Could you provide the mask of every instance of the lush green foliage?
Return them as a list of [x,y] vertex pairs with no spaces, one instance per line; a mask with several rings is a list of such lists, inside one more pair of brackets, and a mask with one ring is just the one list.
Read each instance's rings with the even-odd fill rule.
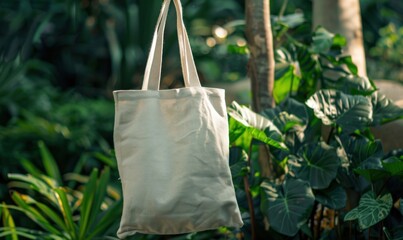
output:
[[374,69],[370,72],[379,78],[396,79],[401,81],[403,78],[403,71],[400,70],[403,65],[403,60],[401,57],[403,53],[403,27],[390,22],[388,25],[384,27],[379,30],[380,37],[376,43],[376,45],[370,49],[369,54],[372,58],[379,60],[377,61],[383,63],[379,66],[374,65]]
[[[249,183],[239,182],[236,186],[238,191],[243,191],[241,202],[250,201],[244,197],[251,193],[253,200],[244,210],[249,213],[249,218],[266,219],[271,232],[260,235],[281,238],[272,231],[296,239],[321,238],[344,239],[359,239],[362,231],[372,237],[385,236],[396,239],[401,237],[402,213],[398,207],[403,197],[402,191],[393,187],[403,184],[403,160],[399,152],[384,153],[381,142],[373,137],[370,127],[403,118],[403,110],[377,91],[374,83],[368,79],[357,75],[357,70],[350,57],[342,56],[340,50],[346,41],[340,36],[332,34],[320,27],[313,33],[312,40],[305,43],[290,39],[281,48],[277,49],[276,82],[274,90],[279,104],[275,109],[266,109],[259,114],[235,103],[229,107],[231,148],[243,150],[243,157],[233,153],[232,160],[235,164],[243,164],[243,168],[235,168],[234,176],[241,174],[247,178]],[[260,178],[260,165],[256,153],[262,146],[266,149],[271,176]],[[259,224],[252,220],[246,221],[248,230],[259,228]],[[249,207],[258,205],[260,212]],[[347,221],[354,221],[353,226]]]
[[[7,174],[11,181],[9,187],[13,190],[11,196],[16,205],[7,205],[3,203],[0,207],[4,210],[2,215],[4,227],[0,229],[0,237],[11,236],[11,239],[18,239],[18,236],[30,239],[92,239],[115,234],[122,207],[121,193],[110,185],[110,168],[107,167],[99,173],[98,169],[93,169],[89,177],[80,175],[76,173],[72,173],[65,175],[66,181],[64,182],[61,177],[60,171],[55,160],[44,144],[40,142],[39,147],[42,158],[42,162],[45,171],[43,172],[37,168],[29,161],[23,162],[23,166],[30,174]],[[10,210],[15,210],[21,212],[40,228],[39,230],[16,226]],[[68,186],[76,186],[78,182],[79,186],[73,188]]]

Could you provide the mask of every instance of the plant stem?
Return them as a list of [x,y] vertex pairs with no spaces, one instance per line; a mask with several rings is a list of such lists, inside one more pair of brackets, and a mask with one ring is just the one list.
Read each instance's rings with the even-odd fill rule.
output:
[[293,86],[294,78],[294,74],[292,74],[290,88],[288,96],[289,97],[293,96],[292,95]]
[[334,131],[337,127],[332,126],[329,133],[326,143],[329,144],[332,136],[333,136],[334,132]]
[[[253,200],[250,191],[250,187],[248,179],[248,175],[244,175],[246,176],[243,176],[244,187],[247,198],[247,200],[249,211],[251,223],[251,230],[252,240],[254,240],[256,239],[255,232],[256,226],[254,212]],[[249,146],[249,148],[247,158],[247,163],[250,169],[249,175],[250,174],[254,175],[251,162],[251,156],[253,148],[252,141]]]
[[248,177],[246,174],[243,178],[244,186],[247,198],[248,205],[250,217],[251,223],[251,230],[252,240],[254,240],[256,239],[255,232],[255,225],[256,227],[255,221],[254,210],[252,197],[250,191],[250,186],[248,181]]
[[391,178],[392,177],[388,177],[386,181],[384,183],[380,189],[376,194],[376,196],[378,196],[382,193],[383,189],[387,186],[386,185]]
[[316,232],[318,240],[319,239],[321,234],[320,233],[322,219],[324,214],[325,208],[322,204],[321,207],[320,214],[318,219],[318,223],[316,227]]
[[383,229],[385,226],[385,220],[382,220],[381,223],[381,229],[379,230],[379,234],[382,236],[379,236],[379,239],[385,240],[385,234],[383,233]]
[[278,171],[275,170],[275,166],[272,158],[271,158],[269,146],[266,144],[265,143],[264,147],[268,160],[270,169],[271,175],[272,178],[276,178],[280,176],[279,175]]
[[284,0],[282,5],[278,16],[279,20],[280,20],[280,19],[284,14],[286,7],[288,4],[288,0]]
[[317,237],[315,225],[315,220],[316,210],[318,206],[318,202],[316,201],[315,201],[311,214],[311,230],[313,234],[313,239],[317,239],[318,235]]
[[337,224],[336,228],[337,226],[336,236],[337,234],[336,238],[338,239],[342,239],[341,224],[339,216],[340,215],[339,211],[335,211],[335,218],[337,219],[334,219],[338,221],[337,222],[335,221]]

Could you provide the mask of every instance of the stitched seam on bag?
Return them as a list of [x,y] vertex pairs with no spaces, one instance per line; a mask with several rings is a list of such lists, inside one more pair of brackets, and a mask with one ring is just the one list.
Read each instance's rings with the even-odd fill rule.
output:
[[[151,95],[142,95],[140,94],[136,96],[120,96],[118,97],[118,101],[125,100],[139,99],[139,98],[143,99],[147,98],[164,99],[168,99],[193,98],[198,96],[203,97],[205,96],[203,95],[195,95],[177,96],[169,96]],[[214,94],[207,94],[208,97],[221,98],[222,96]]]
[[193,97],[200,96],[205,96],[219,98],[225,98],[225,90],[217,88],[206,88],[202,87],[196,91],[190,88],[173,89],[169,89],[156,91],[132,90],[118,90],[113,92],[117,95],[118,100],[134,99],[143,98],[157,98],[164,99]]

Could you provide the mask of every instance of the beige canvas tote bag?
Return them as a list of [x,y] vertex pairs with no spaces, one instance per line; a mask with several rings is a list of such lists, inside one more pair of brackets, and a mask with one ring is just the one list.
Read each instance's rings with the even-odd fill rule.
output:
[[119,172],[123,190],[123,212],[117,236],[123,238],[137,233],[156,234],[176,234],[214,229],[223,226],[240,228],[243,224],[237,204],[228,161],[229,147],[227,116],[223,89],[207,88],[201,87],[197,74],[186,30],[182,18],[182,8],[179,0],[174,0],[177,16],[177,25],[181,62],[185,88],[166,90],[159,90],[162,56],[164,28],[171,0],[164,0],[154,36],[146,68],[142,90],[122,90],[114,91],[115,105],[115,116],[114,139]]

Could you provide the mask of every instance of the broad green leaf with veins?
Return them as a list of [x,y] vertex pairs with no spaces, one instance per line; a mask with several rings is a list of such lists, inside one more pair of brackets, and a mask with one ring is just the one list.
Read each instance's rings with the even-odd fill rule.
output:
[[340,209],[345,207],[346,205],[347,200],[347,196],[346,192],[342,186],[341,185],[337,185],[335,184],[334,186],[330,186],[329,188],[322,190],[315,191],[315,198],[318,202],[327,207],[331,209]]
[[375,197],[375,192],[371,191],[364,194],[360,199],[359,206],[353,209],[345,215],[344,221],[358,220],[359,225],[362,230],[366,229],[374,225],[384,219],[388,216],[393,204],[392,195],[389,193],[382,196]]
[[336,150],[332,147],[323,142],[307,144],[300,148],[296,156],[290,158],[289,163],[290,170],[295,173],[297,177],[302,179],[308,181],[313,189],[323,189],[328,187],[333,179],[336,177],[338,169],[340,165],[340,161],[337,155]]
[[262,211],[268,219],[270,225],[275,231],[288,236],[294,236],[298,232],[300,227],[306,222],[313,206],[315,198],[309,184],[305,181],[289,177],[282,184],[278,185],[272,183],[268,181],[263,182],[261,185],[261,194],[262,198],[261,207]]
[[403,118],[403,109],[393,103],[393,101],[389,99],[384,95],[379,93],[380,92],[376,92],[372,94],[371,99],[373,107],[373,116],[374,120],[372,124],[374,126],[380,125],[399,119]]
[[366,97],[355,95],[348,95],[336,90],[320,90],[313,95],[306,101],[306,105],[312,109],[313,109],[315,115],[322,120],[323,124],[328,125],[336,124],[342,127],[346,131],[351,132],[357,129],[360,129],[367,126],[372,122],[373,112],[371,102]]
[[287,146],[283,142],[283,137],[279,129],[275,126],[273,122],[258,114],[254,112],[245,106],[241,106],[235,102],[233,102],[228,109],[228,113],[230,117],[229,125],[230,131],[230,143],[233,143],[239,138],[246,135],[249,140],[255,139],[265,143],[276,148],[287,150]]

